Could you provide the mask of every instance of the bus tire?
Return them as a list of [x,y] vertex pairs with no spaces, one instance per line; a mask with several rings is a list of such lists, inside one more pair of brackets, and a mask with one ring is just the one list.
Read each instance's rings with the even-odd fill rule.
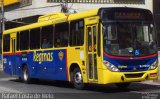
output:
[[116,83],[116,86],[119,88],[124,89],[128,88],[128,86],[132,83],[128,82],[124,82],[126,83]]
[[20,77],[16,78],[19,80],[17,81],[22,81],[22,78]]
[[82,74],[79,68],[75,68],[73,71],[73,84],[76,89],[80,89],[80,90],[84,88],[84,86]]
[[24,66],[23,70],[22,71],[23,73],[22,78],[24,83],[29,84],[31,82],[31,78],[29,76],[29,72],[27,66]]

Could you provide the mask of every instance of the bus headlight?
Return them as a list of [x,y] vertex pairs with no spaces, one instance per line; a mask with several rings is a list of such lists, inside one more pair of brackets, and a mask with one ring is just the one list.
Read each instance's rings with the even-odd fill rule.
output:
[[157,60],[153,62],[149,68],[149,70],[151,70],[155,69],[158,65],[158,60],[156,59]]
[[105,66],[111,71],[118,72],[120,70],[118,68],[109,62],[108,61],[104,61]]

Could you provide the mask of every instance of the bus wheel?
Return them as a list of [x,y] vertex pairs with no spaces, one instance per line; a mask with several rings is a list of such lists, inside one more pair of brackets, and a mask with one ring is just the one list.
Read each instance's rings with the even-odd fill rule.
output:
[[23,69],[23,78],[22,78],[24,83],[25,83],[29,84],[31,80],[29,76],[29,72],[27,67],[25,66]]
[[22,78],[20,77],[16,78],[20,81],[22,81]]
[[128,86],[132,83],[129,82],[125,82],[127,83],[116,83],[116,86],[119,88],[128,88]]
[[81,72],[79,68],[75,68],[73,71],[73,83],[75,88],[79,89],[83,89],[84,87],[83,79],[82,76]]

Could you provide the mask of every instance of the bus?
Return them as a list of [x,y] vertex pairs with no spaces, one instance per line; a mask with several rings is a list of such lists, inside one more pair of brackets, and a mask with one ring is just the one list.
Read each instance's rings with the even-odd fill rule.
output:
[[43,79],[61,81],[67,81],[72,83],[75,88],[79,89],[83,89],[86,84],[94,83],[95,84],[115,84],[121,88],[126,88],[133,82],[139,82],[147,80],[158,80],[158,62],[157,45],[156,30],[152,14],[149,10],[145,9],[125,7],[112,7],[104,8],[106,7],[97,9],[86,11],[78,13],[69,14],[59,13],[53,13],[39,17],[38,21],[35,23],[11,29],[4,31],[3,36],[3,64],[4,72],[9,75],[13,75],[21,79],[26,83],[30,83],[34,79]]

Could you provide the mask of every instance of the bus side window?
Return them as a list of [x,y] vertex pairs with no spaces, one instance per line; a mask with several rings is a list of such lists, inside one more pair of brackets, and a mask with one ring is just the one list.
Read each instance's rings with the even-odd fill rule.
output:
[[6,52],[10,51],[10,34],[6,34],[8,35],[4,35],[3,38],[3,51]]
[[20,50],[28,50],[29,48],[29,30],[24,30],[26,31],[21,31],[20,34]]
[[49,48],[53,47],[53,29],[54,31],[53,25],[48,26],[42,27],[41,34],[41,48]]
[[40,47],[40,28],[37,28],[30,30],[30,49],[39,49]]
[[67,47],[68,45],[68,40],[69,32],[68,34],[69,28],[69,24],[65,22],[65,23],[56,24],[55,27],[54,40],[54,46],[57,47]]
[[18,31],[16,35],[18,35],[15,37],[17,37],[16,42],[17,46],[16,49],[18,52],[20,48],[19,41],[20,41],[19,38],[20,40],[19,35],[20,35]]
[[84,41],[84,21],[83,20],[80,20],[76,21],[72,21],[70,24],[70,28],[71,32],[70,30],[70,35],[69,44],[72,46],[79,46],[83,45]]

